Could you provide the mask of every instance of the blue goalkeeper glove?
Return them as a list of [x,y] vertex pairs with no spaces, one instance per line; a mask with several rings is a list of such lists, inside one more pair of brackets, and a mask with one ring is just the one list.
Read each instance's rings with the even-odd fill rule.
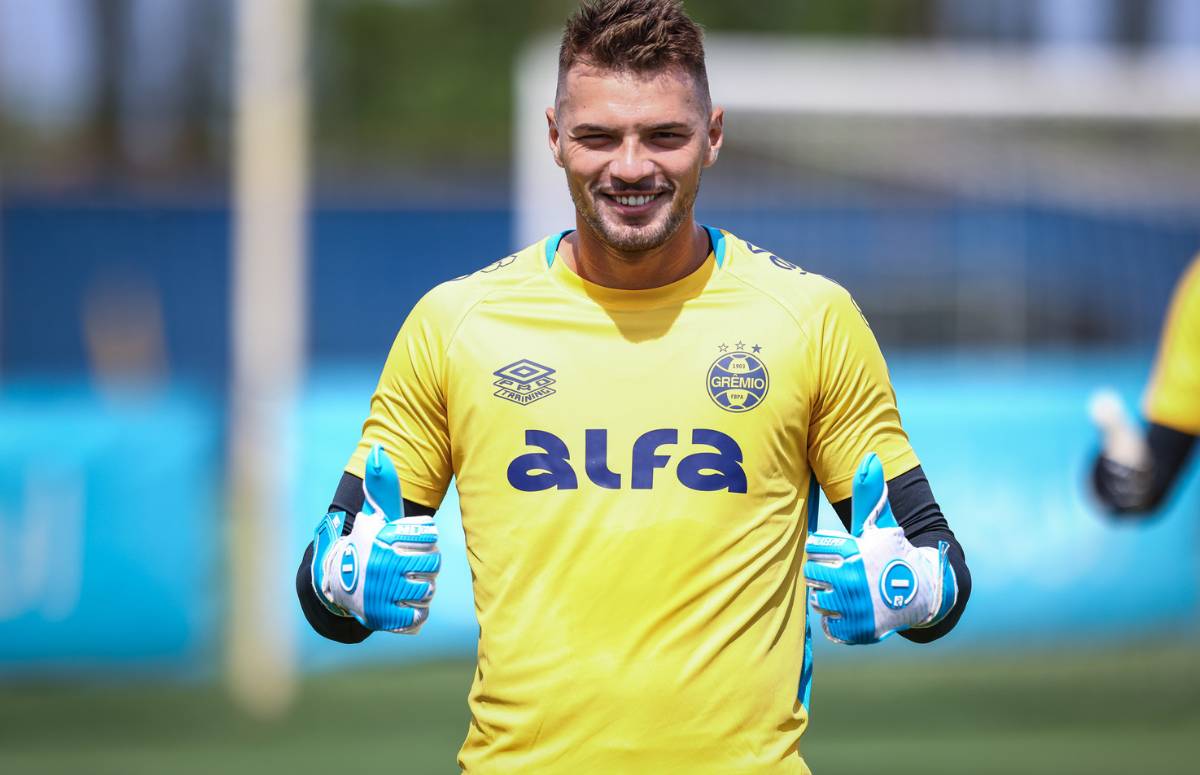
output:
[[415,634],[427,618],[429,602],[434,594],[434,579],[440,567],[441,557],[436,546],[438,532],[430,516],[403,517],[403,503],[399,480],[392,462],[381,446],[376,444],[368,454],[363,485],[365,502],[348,535],[341,536],[345,515],[341,512],[328,513],[316,527],[313,544],[312,578],[315,591],[327,609],[340,616],[353,617],[369,629]]
[[914,627],[928,627],[942,620],[953,607],[957,597],[957,581],[947,558],[948,542],[941,541],[938,548],[913,546],[905,537],[889,506],[882,464],[872,452],[862,462],[854,478],[852,496],[852,533],[821,529],[810,535],[806,543],[807,557],[804,568],[811,606],[822,618],[822,627],[828,638],[842,644],[876,643],[894,632]]

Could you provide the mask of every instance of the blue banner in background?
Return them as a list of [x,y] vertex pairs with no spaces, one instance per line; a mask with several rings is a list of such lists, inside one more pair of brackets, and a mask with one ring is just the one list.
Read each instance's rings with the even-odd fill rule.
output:
[[947,642],[1028,648],[1085,636],[1090,641],[1132,639],[1165,629],[1195,626],[1200,574],[1200,460],[1195,459],[1181,477],[1165,508],[1151,519],[1118,523],[1103,514],[1091,497],[1087,481],[1099,438],[1086,412],[1089,399],[1095,389],[1110,385],[1123,395],[1132,414],[1137,414],[1152,354],[1117,357],[1066,352],[1033,354],[994,353],[889,360],[904,423],[937,498],[966,552],[974,584],[969,610]]
[[[227,524],[220,489],[223,466],[219,405],[198,392],[111,399],[79,389],[42,385],[0,394],[0,672],[122,667],[211,670],[218,666],[227,596],[222,570]],[[1195,626],[1200,575],[1200,463],[1194,460],[1164,511],[1146,523],[1118,524],[1102,516],[1090,501],[1084,482],[1097,439],[1086,413],[1087,398],[1097,386],[1112,385],[1135,407],[1148,370],[1149,352],[1119,357],[1065,353],[895,356],[889,360],[905,424],[940,503],[967,552],[975,587],[968,613],[944,646],[1016,648],[1128,639]],[[295,514],[279,515],[290,550],[280,573],[291,576],[356,443],[378,373],[371,369],[323,370],[312,378],[296,415]],[[436,517],[445,559],[430,620],[417,637],[376,636],[355,647],[328,642],[309,630],[293,597],[279,602],[291,612],[302,664],[309,668],[361,661],[473,655],[478,634],[457,499],[452,488]],[[827,504],[822,507],[822,525],[835,519]]]
[[43,385],[8,386],[0,400],[0,671],[45,672],[127,665],[143,672],[158,666],[168,673],[213,662],[219,630],[218,608],[225,593],[219,579],[219,552],[227,530],[217,493],[220,458],[220,416],[212,402],[192,393],[99,395],[84,388]]

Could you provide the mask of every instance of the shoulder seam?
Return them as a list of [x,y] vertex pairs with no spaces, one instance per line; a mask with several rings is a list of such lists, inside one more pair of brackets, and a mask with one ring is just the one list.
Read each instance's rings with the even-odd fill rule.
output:
[[[732,276],[746,287],[769,300],[781,309],[796,325],[798,330],[811,352],[816,348],[819,348],[819,343],[815,342],[813,335],[794,310],[773,294],[766,291],[736,271],[736,264],[730,266]],[[821,359],[818,352],[814,358],[817,371],[817,385],[823,385],[823,376],[821,372]],[[816,396],[810,396],[810,415],[815,404]],[[822,392],[818,387],[818,395]]]
[[736,272],[731,272],[732,277],[744,285],[760,295],[768,299],[782,310],[797,326],[805,340],[811,344],[812,340],[811,333],[795,312],[791,309],[781,300],[773,294],[769,293]]
[[[500,285],[487,291],[467,307],[463,312],[447,340],[446,345],[447,354],[452,345],[465,322],[477,307],[488,299],[492,295],[501,291],[506,290],[506,286]],[[519,288],[530,282],[540,276],[540,272],[530,272],[529,276],[513,285],[508,289],[515,288]]]

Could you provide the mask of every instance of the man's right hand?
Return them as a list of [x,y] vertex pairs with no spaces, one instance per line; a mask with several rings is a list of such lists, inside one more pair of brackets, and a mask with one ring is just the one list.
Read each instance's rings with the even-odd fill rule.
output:
[[330,611],[340,616],[353,617],[369,629],[415,634],[428,617],[428,605],[434,593],[434,579],[440,567],[441,557],[436,545],[438,535],[432,516],[403,517],[403,503],[398,476],[390,458],[377,443],[368,454],[363,484],[365,497],[363,509],[355,518],[351,532],[343,537],[344,512],[333,512],[326,515],[316,527],[313,543],[312,580],[317,596]]
[[1144,512],[1152,507],[1154,482],[1151,453],[1141,430],[1130,416],[1118,394],[1109,388],[1095,393],[1089,402],[1089,413],[1101,436],[1101,451],[1093,465],[1092,484],[1096,495],[1108,508],[1119,514]]

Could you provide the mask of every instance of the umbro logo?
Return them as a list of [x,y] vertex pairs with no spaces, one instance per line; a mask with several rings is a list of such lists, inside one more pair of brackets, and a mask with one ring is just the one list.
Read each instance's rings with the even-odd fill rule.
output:
[[499,389],[492,395],[522,405],[526,405],[554,394],[556,390],[552,386],[557,381],[550,376],[557,370],[526,359],[522,359],[500,368],[493,373],[498,379],[492,384]]

